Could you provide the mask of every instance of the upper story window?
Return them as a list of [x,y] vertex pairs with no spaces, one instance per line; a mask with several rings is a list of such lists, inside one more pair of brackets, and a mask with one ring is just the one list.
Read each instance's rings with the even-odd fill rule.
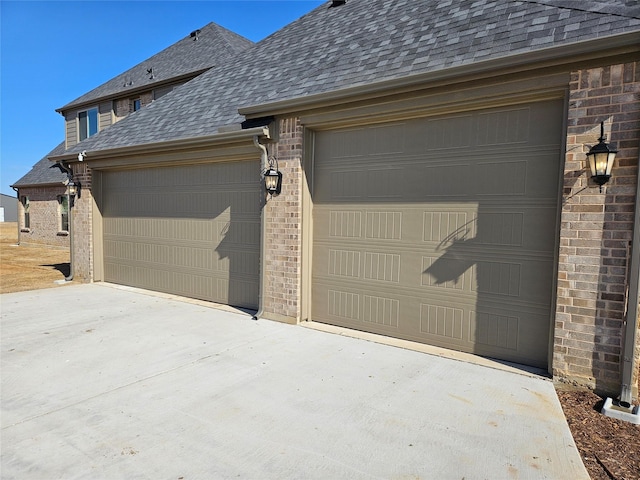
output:
[[97,133],[98,131],[98,108],[93,108],[93,109],[82,111],[78,113],[79,130],[79,140],[81,141]]
[[132,110],[133,112],[137,111],[141,109],[141,101],[138,97],[138,99],[134,99],[132,102]]

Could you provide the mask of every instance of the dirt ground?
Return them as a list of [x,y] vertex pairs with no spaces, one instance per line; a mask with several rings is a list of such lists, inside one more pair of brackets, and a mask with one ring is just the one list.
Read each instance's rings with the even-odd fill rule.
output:
[[[592,392],[561,385],[557,385],[558,395],[574,439],[587,469],[593,480],[640,480],[640,427],[607,417],[599,413],[604,400]],[[64,279],[69,273],[69,251],[46,247],[16,246],[18,236],[16,223],[0,223],[0,293],[5,293],[45,288],[61,288],[54,281]]]
[[590,391],[566,386],[558,385],[556,389],[566,418],[575,442],[581,455],[583,462],[593,480],[640,480],[640,426],[608,417],[600,413],[604,402],[603,398]]
[[60,287],[53,282],[57,280],[64,280],[65,276],[69,275],[69,250],[40,246],[17,246],[18,236],[17,223],[3,222],[0,225],[0,293],[6,293],[45,288]]

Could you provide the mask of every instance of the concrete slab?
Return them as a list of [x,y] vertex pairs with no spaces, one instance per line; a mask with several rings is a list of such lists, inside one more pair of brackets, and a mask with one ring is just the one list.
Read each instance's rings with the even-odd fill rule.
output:
[[207,305],[97,284],[1,295],[2,435],[2,479],[133,479],[259,478],[352,479],[504,479],[588,479],[550,380],[357,339],[263,320],[255,321],[246,313],[214,309]]
[[606,416],[631,423],[636,425],[640,425],[640,407],[631,405],[625,406],[619,404],[610,397],[606,399],[600,412]]

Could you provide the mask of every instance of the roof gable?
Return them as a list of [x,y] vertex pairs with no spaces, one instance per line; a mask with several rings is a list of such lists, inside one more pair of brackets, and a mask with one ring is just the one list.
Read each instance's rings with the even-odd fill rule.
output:
[[174,44],[62,107],[57,110],[62,111],[102,99],[124,94],[144,87],[149,88],[155,85],[188,75],[197,73],[233,59],[235,55],[252,46],[253,42],[214,23],[210,23],[180,40]]
[[[235,60],[203,74],[177,89],[171,94],[75,147],[92,151],[215,134],[219,127],[242,122],[238,109],[247,106],[296,98],[415,75],[441,71],[484,61],[516,56],[563,45],[569,45],[618,34],[640,31],[640,19],[618,13],[611,14],[553,5],[570,2],[489,0],[348,0],[346,4],[335,8],[327,8],[328,2],[273,34],[238,56]],[[619,2],[610,2],[620,8]]]
[[49,159],[49,157],[60,155],[65,152],[65,142],[62,142],[57,146],[34,165],[31,170],[12,185],[12,187],[23,187],[41,185],[63,184],[67,179],[67,175],[55,168],[51,168],[53,164]]

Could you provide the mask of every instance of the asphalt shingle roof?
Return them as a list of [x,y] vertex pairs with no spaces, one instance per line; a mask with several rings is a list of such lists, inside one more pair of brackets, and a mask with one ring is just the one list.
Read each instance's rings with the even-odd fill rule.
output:
[[[255,43],[214,23],[210,23],[200,29],[196,40],[190,34],[174,44],[62,107],[57,110],[62,111],[106,97],[123,94],[129,91],[151,86],[175,78],[194,73],[216,66],[233,59],[236,55]],[[153,68],[153,76],[147,71]]]
[[41,185],[63,184],[67,179],[67,175],[62,173],[58,168],[50,168],[53,164],[48,158],[65,153],[65,142],[63,141],[34,165],[30,171],[11,186],[14,187],[21,187]]
[[[640,17],[635,17],[636,7],[626,7],[623,0],[603,2],[593,1],[431,0],[348,0],[344,6],[329,9],[326,3],[236,56],[235,60],[208,71],[143,109],[76,146],[72,151],[93,151],[216,134],[218,127],[242,122],[238,108],[338,90],[379,81],[396,79],[410,75],[441,71],[450,68],[623,33],[640,31]],[[615,10],[615,14],[601,12],[605,3]]]

